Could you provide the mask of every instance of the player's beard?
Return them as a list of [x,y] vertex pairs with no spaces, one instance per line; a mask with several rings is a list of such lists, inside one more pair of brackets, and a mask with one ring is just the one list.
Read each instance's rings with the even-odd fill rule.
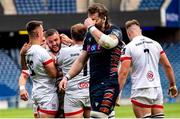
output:
[[50,50],[54,53],[58,53],[60,49],[61,46],[56,45],[56,47],[51,47]]
[[103,31],[104,27],[102,26],[104,26],[102,22],[95,24],[95,27],[101,31]]

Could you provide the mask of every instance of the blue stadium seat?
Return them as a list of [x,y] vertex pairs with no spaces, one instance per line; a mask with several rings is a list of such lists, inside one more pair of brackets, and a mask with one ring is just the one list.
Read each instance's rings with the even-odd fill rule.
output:
[[47,0],[47,2],[44,1],[46,0],[15,0],[15,3],[14,1],[17,10],[17,14],[45,14],[50,13],[54,14],[61,13],[76,13],[76,0]]
[[7,99],[9,97],[15,96],[16,94],[16,92],[12,89],[8,87],[4,84],[0,84],[0,100]]
[[17,14],[41,14],[46,13],[46,9],[45,4],[43,0],[15,0],[14,3],[15,1],[15,5],[17,10]]
[[[0,65],[1,65],[0,68],[0,84],[3,85],[0,90],[6,94],[8,95],[5,96],[15,96],[17,94],[18,86],[18,79],[20,74],[20,70],[16,64],[14,62],[8,55],[9,54],[6,54],[4,50],[0,49],[0,58],[1,56]],[[10,88],[8,89],[13,91],[9,91],[8,93],[6,93],[7,90],[5,89]],[[1,98],[1,94],[0,96]],[[14,93],[15,92],[17,93]]]
[[156,10],[160,9],[161,6],[163,2],[163,0],[141,0],[139,6],[138,5],[138,10]]
[[76,13],[76,0],[48,0],[48,9],[49,13]]

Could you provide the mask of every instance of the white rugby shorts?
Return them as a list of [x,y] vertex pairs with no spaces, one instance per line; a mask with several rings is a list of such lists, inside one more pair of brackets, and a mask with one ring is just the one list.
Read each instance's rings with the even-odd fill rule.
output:
[[163,97],[162,88],[160,87],[153,87],[149,88],[135,89],[133,89],[131,91],[131,102],[135,105],[137,105],[141,107],[150,108],[163,108]]

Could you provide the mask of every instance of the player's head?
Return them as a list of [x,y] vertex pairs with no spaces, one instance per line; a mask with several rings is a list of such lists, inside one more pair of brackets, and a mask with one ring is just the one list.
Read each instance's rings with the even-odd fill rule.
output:
[[44,36],[43,33],[43,22],[41,21],[31,20],[33,21],[29,21],[26,25],[26,29],[28,33],[30,39],[40,39],[42,41]]
[[50,50],[55,53],[59,52],[59,51],[61,47],[61,42],[59,34],[57,30],[53,29],[48,29],[45,33],[46,42]]
[[108,19],[108,10],[103,4],[97,3],[92,4],[90,7],[89,5],[88,12],[88,17],[89,17],[93,20],[95,21],[95,25],[98,29],[102,31],[109,27],[110,25]]
[[83,41],[87,30],[86,29],[86,28],[83,24],[79,23],[74,25],[71,27],[71,36],[72,40],[79,41]]
[[142,33],[140,32],[142,32],[140,27],[140,23],[135,19],[134,19],[127,21],[125,24],[126,31],[129,38],[131,40],[136,36],[142,35]]
[[45,34],[45,30],[44,32],[44,36],[41,44],[40,45],[44,48],[46,49],[46,45],[47,47],[46,43]]

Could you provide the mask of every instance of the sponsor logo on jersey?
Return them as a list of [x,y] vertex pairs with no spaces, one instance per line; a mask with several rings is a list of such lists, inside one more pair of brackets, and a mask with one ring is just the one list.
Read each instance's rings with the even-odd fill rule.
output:
[[78,88],[82,89],[83,88],[88,88],[89,86],[89,82],[80,82]]

